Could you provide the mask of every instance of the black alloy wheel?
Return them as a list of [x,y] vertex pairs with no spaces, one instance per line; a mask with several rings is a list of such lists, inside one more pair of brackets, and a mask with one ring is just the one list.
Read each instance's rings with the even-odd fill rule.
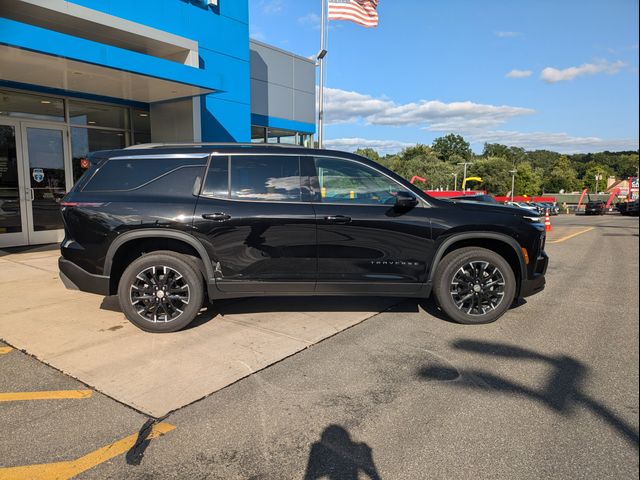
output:
[[499,268],[486,261],[471,261],[458,269],[451,282],[450,289],[450,294],[457,308],[470,315],[483,315],[492,310],[496,309],[504,299],[505,278]]
[[503,257],[494,251],[478,247],[465,247],[451,252],[445,256],[439,264],[434,275],[433,292],[440,307],[447,316],[458,323],[471,324],[489,323],[495,321],[507,311],[513,302],[516,291],[516,281],[513,269]]
[[120,280],[118,291],[120,305],[127,319],[143,330],[157,333],[172,332],[182,329],[196,317],[202,307],[204,298],[204,285],[202,276],[193,260],[181,254],[169,251],[156,251],[142,256],[133,261],[124,272]]

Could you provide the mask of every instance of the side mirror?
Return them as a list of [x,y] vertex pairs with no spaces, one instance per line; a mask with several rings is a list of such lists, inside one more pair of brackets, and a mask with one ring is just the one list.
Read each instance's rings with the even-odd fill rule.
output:
[[415,207],[418,203],[417,197],[411,193],[404,191],[397,192],[395,204],[394,206],[396,210],[408,210]]

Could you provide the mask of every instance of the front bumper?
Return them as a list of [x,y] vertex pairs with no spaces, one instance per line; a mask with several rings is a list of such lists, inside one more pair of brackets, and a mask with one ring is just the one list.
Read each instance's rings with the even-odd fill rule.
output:
[[526,297],[534,295],[542,291],[545,287],[546,280],[545,277],[549,259],[546,253],[542,251],[536,260],[535,269],[532,277],[523,280],[520,290],[520,297]]
[[86,271],[74,263],[60,256],[58,261],[60,277],[66,288],[107,296],[110,294],[110,278],[106,276],[92,274]]

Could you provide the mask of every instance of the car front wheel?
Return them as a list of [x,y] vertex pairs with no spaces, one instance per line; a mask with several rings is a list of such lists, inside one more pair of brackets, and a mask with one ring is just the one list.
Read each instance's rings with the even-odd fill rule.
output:
[[144,331],[157,333],[174,332],[183,328],[195,318],[203,304],[204,290],[202,276],[188,259],[177,253],[168,251],[160,251],[143,255],[131,263],[124,272],[119,283],[118,294],[120,306],[127,319]]
[[516,280],[512,269],[508,262],[500,255],[490,250],[477,247],[466,247],[452,252],[445,256],[438,266],[434,279],[434,293],[441,308],[451,319],[459,323],[468,324],[477,324],[493,322],[503,315],[509,308],[514,300],[516,289]]

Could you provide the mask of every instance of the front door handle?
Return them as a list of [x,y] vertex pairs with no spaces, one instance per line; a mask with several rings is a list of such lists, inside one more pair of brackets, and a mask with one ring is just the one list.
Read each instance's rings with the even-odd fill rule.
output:
[[221,212],[218,212],[214,213],[202,214],[202,218],[210,220],[219,221],[225,221],[230,219],[232,217],[229,215]]
[[326,222],[334,224],[346,224],[351,222],[351,217],[340,215],[336,215],[334,216],[328,216],[324,217]]

